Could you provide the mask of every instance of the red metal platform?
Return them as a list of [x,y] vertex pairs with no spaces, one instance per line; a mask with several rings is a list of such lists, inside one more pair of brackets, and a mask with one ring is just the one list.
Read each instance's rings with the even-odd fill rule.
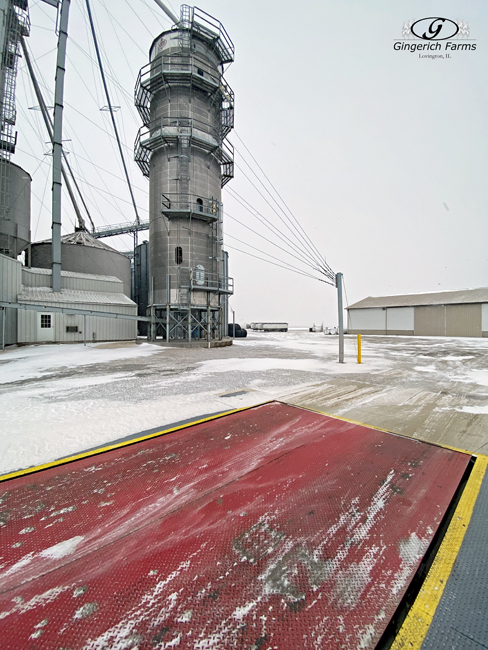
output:
[[189,648],[297,649],[302,648],[374,648],[399,603],[437,529],[470,460],[470,456],[279,403],[269,403],[118,449],[0,483],[0,648],[6,649],[103,650]]

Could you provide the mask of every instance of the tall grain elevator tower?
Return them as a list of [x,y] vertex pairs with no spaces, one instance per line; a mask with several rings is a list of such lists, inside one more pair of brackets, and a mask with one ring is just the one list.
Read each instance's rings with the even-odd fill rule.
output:
[[234,46],[221,23],[201,10],[183,5],[179,22],[156,38],[150,49],[150,62],[140,71],[135,90],[135,102],[144,124],[139,131],[135,144],[135,159],[149,182],[149,310],[160,321],[153,329],[152,338],[160,337],[168,341],[222,340],[227,328],[227,299],[233,292],[233,282],[228,276],[226,253],[222,249],[223,239],[221,189],[233,176],[233,147],[225,140],[234,123],[234,94],[223,78],[224,66],[234,61]]

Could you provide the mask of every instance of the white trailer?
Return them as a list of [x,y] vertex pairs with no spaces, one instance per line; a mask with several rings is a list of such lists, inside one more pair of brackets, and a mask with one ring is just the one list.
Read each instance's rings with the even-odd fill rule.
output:
[[288,332],[288,323],[284,322],[278,322],[274,323],[268,322],[254,322],[250,324],[250,328],[254,331],[277,332]]

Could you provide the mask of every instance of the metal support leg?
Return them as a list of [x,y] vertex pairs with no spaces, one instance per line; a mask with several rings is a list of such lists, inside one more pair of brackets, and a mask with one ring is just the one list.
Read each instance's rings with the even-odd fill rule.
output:
[[6,316],[6,309],[7,308],[3,307],[1,308],[2,312],[2,351],[6,350],[5,349],[5,336]]
[[150,325],[150,340],[154,342],[156,337],[155,334],[155,319],[154,296],[154,276],[151,279],[151,305],[150,316],[151,320]]
[[210,301],[209,294],[207,294],[207,334],[208,348],[210,348],[211,328],[211,318],[210,305]]
[[169,342],[170,336],[170,310],[171,288],[171,277],[168,273],[167,278],[166,295],[167,299],[166,308],[166,342]]

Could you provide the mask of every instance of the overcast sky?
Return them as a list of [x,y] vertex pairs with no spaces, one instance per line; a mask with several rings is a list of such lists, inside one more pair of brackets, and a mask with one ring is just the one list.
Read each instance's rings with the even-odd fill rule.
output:
[[[236,95],[236,133],[229,136],[236,148],[236,178],[228,185],[284,232],[284,227],[246,178],[243,141],[334,271],[343,271],[349,304],[368,296],[488,286],[488,182],[488,88],[488,3],[478,1],[350,0],[292,2],[288,0],[201,0],[200,8],[221,20],[236,46],[236,59],[225,74]],[[71,163],[83,182],[95,225],[133,221],[134,215],[111,129],[98,71],[89,59],[95,55],[89,38],[84,0],[71,0],[65,99],[65,137]],[[230,273],[235,279],[235,294],[230,302],[241,325],[252,320],[284,320],[293,325],[337,324],[335,288],[271,265],[231,249],[245,247],[231,237],[243,240],[270,255],[299,264],[239,224],[244,223],[279,243],[224,189],[226,247],[230,254]],[[142,218],[147,219],[148,183],[133,160],[132,146],[141,121],[131,101],[137,73],[146,62],[151,41],[171,23],[152,0],[91,0],[110,80],[113,103],[122,106],[117,115]],[[33,175],[32,232],[34,241],[50,237],[51,174],[49,148],[39,112],[28,108],[37,106],[22,59],[18,77],[18,148],[13,160]],[[403,23],[434,15],[469,24],[469,41],[451,42],[476,44],[476,51],[450,51],[450,59],[422,58],[418,52],[394,51],[394,43],[402,38]],[[48,103],[52,105],[55,65],[55,10],[40,0],[29,3],[32,25],[29,45],[45,84]],[[63,204],[63,232],[73,232],[74,213],[66,197]],[[105,240],[122,251],[130,248],[131,238]]]

